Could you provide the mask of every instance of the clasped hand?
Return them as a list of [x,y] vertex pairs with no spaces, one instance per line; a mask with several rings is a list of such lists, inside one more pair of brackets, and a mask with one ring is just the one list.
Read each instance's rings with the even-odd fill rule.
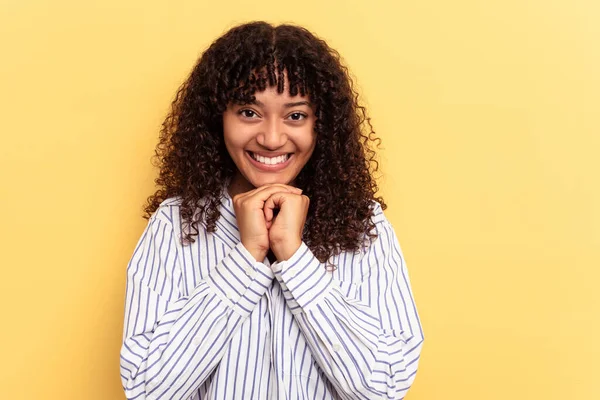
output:
[[[232,198],[240,235],[241,241],[246,249],[254,256],[257,261],[262,262],[271,248],[278,261],[288,260],[300,247],[302,240],[302,235],[309,206],[309,198],[299,189],[292,186],[281,184],[268,184],[247,192],[236,195]],[[276,217],[274,209],[280,209]]]

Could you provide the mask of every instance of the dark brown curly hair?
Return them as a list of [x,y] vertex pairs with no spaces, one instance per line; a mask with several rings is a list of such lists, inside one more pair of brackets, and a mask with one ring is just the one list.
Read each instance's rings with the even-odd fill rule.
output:
[[376,200],[384,211],[387,207],[382,197],[375,197],[378,187],[372,175],[379,167],[370,143],[382,140],[376,137],[365,108],[358,103],[358,96],[347,68],[342,63],[339,53],[303,27],[287,24],[275,26],[261,20],[235,26],[213,42],[202,54],[186,81],[179,87],[169,113],[162,125],[159,141],[152,162],[161,171],[155,181],[159,189],[147,199],[144,218],[149,219],[163,201],[174,196],[181,196],[180,213],[183,231],[192,226],[194,233],[186,232],[181,242],[194,242],[193,236],[198,234],[197,222],[201,222],[209,232],[214,232],[219,218],[222,189],[236,173],[236,167],[225,148],[222,116],[230,102],[246,104],[254,100],[253,94],[266,89],[266,85],[277,86],[278,93],[284,93],[283,71],[287,71],[289,96],[308,95],[316,108],[316,147],[310,159],[296,178],[295,184],[311,199],[302,239],[322,263],[343,250],[357,251],[375,237],[372,200]]

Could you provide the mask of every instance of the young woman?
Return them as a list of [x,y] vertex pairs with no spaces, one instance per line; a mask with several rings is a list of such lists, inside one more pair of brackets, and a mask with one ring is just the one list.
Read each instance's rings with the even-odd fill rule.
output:
[[374,133],[337,52],[302,27],[254,22],[232,28],[210,45],[179,90],[163,127],[157,151],[160,169],[157,192],[151,196],[145,209],[149,222],[137,244],[127,268],[124,334],[120,360],[122,384],[128,399],[403,399],[416,376],[423,336],[403,255],[394,230],[382,211],[387,207],[381,197],[374,197],[378,188],[369,170],[374,162]]

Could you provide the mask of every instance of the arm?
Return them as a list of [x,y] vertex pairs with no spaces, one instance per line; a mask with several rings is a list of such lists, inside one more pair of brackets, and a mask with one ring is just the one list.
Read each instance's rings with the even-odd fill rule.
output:
[[210,275],[199,283],[188,295],[181,295],[179,282],[183,279],[173,227],[169,220],[155,212],[151,218],[128,263],[123,341],[120,354],[120,366],[122,383],[127,399],[187,399],[204,382],[220,361],[232,337],[240,328],[272,281],[272,272],[267,266],[254,260],[240,242],[211,271]]
[[[276,263],[271,267],[284,291],[285,298],[301,329],[316,361],[340,394],[349,399],[403,399],[414,380],[423,340],[423,334],[411,291],[409,278],[399,243],[392,227],[379,208],[378,237],[357,262],[361,262],[362,281],[357,285],[337,282],[304,243],[288,260]],[[351,268],[352,266],[339,265],[338,268]]]

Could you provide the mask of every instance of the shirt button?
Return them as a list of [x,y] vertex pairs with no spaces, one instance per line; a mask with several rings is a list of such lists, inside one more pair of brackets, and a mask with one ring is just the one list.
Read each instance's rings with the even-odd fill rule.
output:
[[196,346],[200,345],[201,341],[202,341],[202,337],[198,336],[196,336],[193,340],[193,344]]
[[339,352],[341,349],[341,348],[340,344],[337,343],[333,345],[333,349],[335,352]]
[[253,271],[254,270],[250,267],[246,267],[245,269],[245,273],[250,276],[251,276],[251,275]]
[[233,296],[231,292],[228,292],[227,295],[226,295],[229,300],[230,300],[234,297]]
[[293,267],[289,269],[289,273],[291,277],[295,277],[297,273],[297,269],[294,267]]

